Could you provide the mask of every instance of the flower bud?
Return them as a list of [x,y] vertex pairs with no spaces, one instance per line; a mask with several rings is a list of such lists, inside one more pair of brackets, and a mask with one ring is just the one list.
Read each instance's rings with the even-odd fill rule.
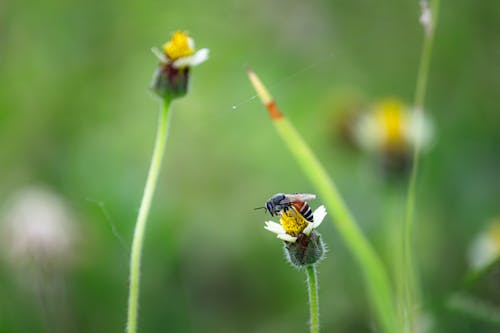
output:
[[207,60],[209,52],[208,48],[195,51],[195,47],[193,39],[189,37],[186,32],[176,31],[172,36],[171,40],[164,44],[162,52],[155,48],[151,49],[160,61],[159,66],[154,74],[151,86],[152,91],[165,100],[171,100],[186,95],[188,89],[189,75],[190,67],[195,66]]
[[321,238],[320,234],[313,230],[309,236],[302,233],[298,235],[297,240],[293,243],[285,242],[285,246],[284,246],[287,259],[293,265],[298,268],[314,264],[318,262],[323,259],[325,251],[325,246]]
[[170,100],[176,98],[186,95],[188,86],[189,76],[189,67],[177,68],[173,67],[171,63],[161,64],[154,74],[151,88],[157,95],[166,100]]
[[276,234],[278,238],[284,242],[284,246],[287,259],[291,264],[298,268],[316,263],[322,259],[325,251],[325,246],[316,230],[321,224],[327,214],[325,207],[322,205],[315,210],[312,214],[312,222],[306,220],[302,214],[293,206],[281,212],[280,222],[279,224],[272,221],[265,221],[265,229]]

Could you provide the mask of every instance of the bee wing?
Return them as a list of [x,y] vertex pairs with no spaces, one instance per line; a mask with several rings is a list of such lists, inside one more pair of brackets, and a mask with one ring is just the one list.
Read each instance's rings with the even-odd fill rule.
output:
[[302,201],[306,201],[311,200],[316,198],[316,195],[314,194],[305,194],[298,193],[294,194],[289,194],[286,196],[290,201],[291,202]]

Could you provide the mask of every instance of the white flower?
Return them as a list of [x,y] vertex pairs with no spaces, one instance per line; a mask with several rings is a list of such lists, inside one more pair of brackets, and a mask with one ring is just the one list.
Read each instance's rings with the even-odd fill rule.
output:
[[75,238],[74,226],[67,207],[63,200],[55,194],[42,188],[29,188],[21,191],[14,196],[7,207],[2,219],[4,223],[2,227],[2,232],[5,237],[1,242],[9,259],[16,264],[34,260],[54,263],[64,261],[71,255]]
[[470,247],[468,255],[469,263],[472,268],[476,269],[480,269],[490,264],[500,256],[500,220],[497,219],[490,224],[487,230],[483,231],[475,238]]
[[429,1],[423,0],[420,2],[421,8],[421,15],[419,19],[420,22],[424,28],[426,34],[429,35],[432,31],[432,12],[428,2]]
[[164,44],[162,52],[156,48],[152,48],[152,51],[157,58],[164,64],[170,64],[176,69],[199,65],[208,59],[209,53],[209,49],[205,48],[199,50],[195,52],[195,45],[194,41],[187,33],[180,31],[176,31],[172,36],[171,40]]
[[[324,219],[327,214],[326,208],[322,205],[316,209],[313,213],[313,223],[307,221],[301,217],[301,220],[305,221],[308,224],[302,229],[301,233],[305,234],[305,235],[309,236],[312,231],[320,226]],[[297,237],[289,234],[282,224],[277,223],[272,221],[265,221],[265,229],[276,234],[278,238],[288,242],[293,243],[297,240]]]
[[381,152],[387,150],[400,150],[407,151],[407,149],[417,147],[421,149],[429,146],[433,135],[433,131],[432,124],[422,110],[412,110],[396,99],[387,99],[376,102],[372,109],[360,116],[354,128],[354,136],[359,146],[368,151],[375,152]]

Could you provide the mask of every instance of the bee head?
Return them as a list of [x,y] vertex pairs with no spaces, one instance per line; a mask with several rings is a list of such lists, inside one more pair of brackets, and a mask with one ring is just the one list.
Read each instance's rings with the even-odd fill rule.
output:
[[270,200],[266,202],[265,210],[271,214],[271,216],[274,216],[275,214],[274,212],[275,208],[275,204]]
[[272,216],[276,215],[287,206],[285,202],[284,202],[286,198],[286,195],[282,193],[277,193],[279,194],[276,194],[272,197],[266,202],[266,208]]

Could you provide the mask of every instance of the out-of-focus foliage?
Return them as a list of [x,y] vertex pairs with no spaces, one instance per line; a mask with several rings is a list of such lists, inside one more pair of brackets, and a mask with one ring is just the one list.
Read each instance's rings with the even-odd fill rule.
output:
[[[174,102],[171,131],[162,172],[147,231],[142,272],[139,326],[142,332],[304,332],[308,317],[303,273],[285,264],[279,243],[263,229],[264,213],[252,210],[276,192],[312,192],[312,188],[278,138],[261,105],[254,98],[243,68],[249,63],[269,85],[281,107],[312,146],[335,179],[366,233],[386,262],[387,211],[391,205],[404,203],[405,181],[385,183],[372,159],[346,148],[338,138],[342,107],[347,99],[374,101],[393,95],[411,105],[422,40],[418,1],[390,2],[322,1],[115,1],[9,0],[0,2],[0,196],[2,223],[13,194],[34,184],[50,188],[68,204],[78,227],[77,254],[63,270],[40,265],[13,268],[3,247],[0,265],[0,332],[117,332],[125,328],[129,244],[152,149],[159,101],[147,88],[157,63],[150,46],[161,46],[176,29],[187,29],[201,47],[211,48],[211,59],[203,66],[193,69],[189,95]],[[427,108],[435,123],[435,144],[423,157],[417,192],[416,253],[423,292],[421,306],[435,332],[496,332],[499,326],[447,306],[447,300],[460,288],[468,271],[467,252],[472,240],[500,210],[500,123],[499,108],[500,4],[495,1],[456,1],[442,3],[429,78]],[[324,222],[320,230],[330,251],[319,267],[322,330],[326,332],[370,332],[373,324],[360,274],[332,225]],[[466,292],[500,308],[500,286],[495,268]],[[320,198],[310,204],[315,208],[322,202]]]

